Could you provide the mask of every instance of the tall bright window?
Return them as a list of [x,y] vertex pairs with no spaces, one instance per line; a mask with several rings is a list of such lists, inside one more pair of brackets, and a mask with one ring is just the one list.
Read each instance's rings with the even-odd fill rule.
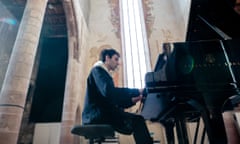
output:
[[149,53],[147,41],[146,31],[144,19],[143,14],[142,1],[140,0],[120,0],[121,22],[122,38],[123,54],[123,58],[125,71],[124,75],[125,85],[129,87],[136,88],[143,88],[145,83],[144,78],[147,71],[150,70],[150,66]]

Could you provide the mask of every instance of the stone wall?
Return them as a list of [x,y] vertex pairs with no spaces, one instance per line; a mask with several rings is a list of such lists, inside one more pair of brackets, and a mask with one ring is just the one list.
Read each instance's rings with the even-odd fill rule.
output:
[[121,53],[121,44],[119,32],[120,31],[119,27],[120,27],[119,13],[118,6],[119,8],[118,0],[114,0],[100,1],[91,0],[90,5],[91,8],[89,16],[89,26],[88,24],[89,31],[89,35],[88,48],[86,52],[87,57],[88,61],[87,66],[88,71],[94,63],[98,60],[99,52],[100,54],[101,49],[108,47],[112,47],[116,49]]

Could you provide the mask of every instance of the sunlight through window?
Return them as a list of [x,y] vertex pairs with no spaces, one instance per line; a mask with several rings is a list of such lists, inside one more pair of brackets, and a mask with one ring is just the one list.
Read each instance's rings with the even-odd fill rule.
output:
[[137,88],[143,88],[144,86],[144,78],[146,73],[150,68],[149,54],[147,44],[147,40],[144,20],[141,0],[120,0],[121,10],[121,20],[122,36],[122,40],[124,59],[123,57],[124,64],[125,70],[126,68],[125,75],[125,82],[128,87]]

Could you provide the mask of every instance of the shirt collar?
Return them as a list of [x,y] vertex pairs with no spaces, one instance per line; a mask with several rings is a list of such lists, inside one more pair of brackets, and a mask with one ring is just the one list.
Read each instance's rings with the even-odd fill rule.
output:
[[112,76],[112,71],[109,71],[105,65],[102,61],[97,61],[94,65],[94,67],[98,66],[103,68],[106,72],[108,72],[109,75]]

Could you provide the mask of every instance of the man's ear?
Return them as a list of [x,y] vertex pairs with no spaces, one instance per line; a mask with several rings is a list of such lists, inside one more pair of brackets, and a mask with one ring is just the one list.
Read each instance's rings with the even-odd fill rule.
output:
[[107,55],[106,54],[105,59],[106,61],[110,59],[111,58]]

